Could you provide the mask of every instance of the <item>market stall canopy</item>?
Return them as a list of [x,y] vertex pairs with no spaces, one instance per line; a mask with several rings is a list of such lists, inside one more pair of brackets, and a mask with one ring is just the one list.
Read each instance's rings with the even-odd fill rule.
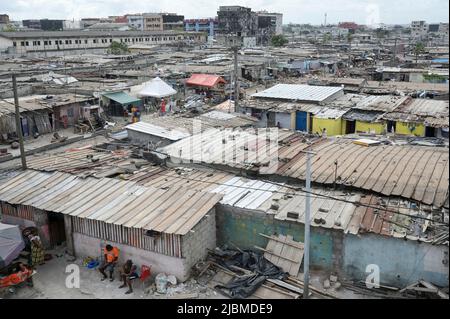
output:
[[110,92],[112,93],[107,93],[101,94],[105,97],[111,100],[113,100],[122,105],[127,105],[136,103],[138,104],[141,102],[140,99],[135,98],[131,96],[124,92]]
[[19,226],[0,223],[0,269],[8,265],[15,259],[19,256],[20,252],[25,248],[25,246]]
[[148,82],[147,83],[139,93],[139,96],[146,97],[150,97],[161,98],[173,95],[177,93],[178,92],[161,79],[157,77],[152,80]]
[[216,75],[206,74],[192,74],[192,75],[186,82],[187,85],[194,86],[206,87],[211,88],[215,86],[220,83],[226,83],[226,81],[221,77]]

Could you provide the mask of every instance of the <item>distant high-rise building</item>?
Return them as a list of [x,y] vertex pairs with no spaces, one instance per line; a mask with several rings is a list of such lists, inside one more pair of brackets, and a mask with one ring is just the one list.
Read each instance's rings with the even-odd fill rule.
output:
[[9,16],[6,14],[0,14],[0,24],[6,24],[10,23]]
[[185,19],[184,21],[185,27],[185,31],[189,31],[206,32],[208,33],[208,36],[213,36],[217,33],[219,24],[218,22],[218,18],[216,16],[216,18],[194,19]]
[[48,31],[62,31],[63,29],[63,20],[46,19],[42,19],[40,20],[41,30]]
[[252,37],[256,36],[258,25],[258,21],[256,13],[252,12],[250,8],[239,6],[220,6],[218,11],[219,31],[222,34],[230,34],[238,36],[247,37]]
[[41,28],[41,24],[40,20],[34,19],[29,19],[25,20],[22,20],[23,27],[31,29],[36,29],[40,30]]
[[[271,33],[273,34],[279,35],[283,33],[283,27],[282,29],[283,21],[283,14],[279,13],[270,13],[266,11],[259,11],[261,12],[257,12],[258,20],[258,29],[270,29]],[[268,28],[267,23],[271,24]]]
[[411,24],[410,29],[411,27],[411,36],[415,39],[419,40],[424,38],[427,36],[428,30],[428,26],[426,22],[427,21],[413,21]]
[[162,14],[163,28],[165,30],[175,30],[179,31],[184,30],[184,16],[182,15],[178,15],[174,13],[164,13]]
[[128,14],[127,16],[126,14],[127,20],[127,22],[130,27],[136,30],[143,31],[144,29],[144,18],[142,14]]
[[163,19],[162,14],[158,13],[144,13],[143,16],[143,20],[144,26],[143,24],[144,31],[163,31]]

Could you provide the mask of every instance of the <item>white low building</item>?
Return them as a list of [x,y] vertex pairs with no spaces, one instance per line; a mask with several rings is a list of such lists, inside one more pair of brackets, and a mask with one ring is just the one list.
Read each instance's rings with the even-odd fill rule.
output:
[[167,44],[180,41],[184,41],[204,43],[207,39],[207,34],[196,32],[154,31],[112,31],[108,32],[94,31],[34,31],[32,32],[0,32],[0,52],[4,52],[13,54],[17,53],[21,54],[31,52],[61,51],[70,50],[103,49],[108,48],[113,41],[124,43],[128,45],[139,44]]

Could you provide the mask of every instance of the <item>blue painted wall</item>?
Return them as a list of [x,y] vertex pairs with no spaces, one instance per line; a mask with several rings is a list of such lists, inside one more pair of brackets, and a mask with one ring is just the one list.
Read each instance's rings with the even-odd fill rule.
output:
[[347,275],[364,281],[367,275],[365,272],[367,265],[372,264],[378,265],[380,272],[380,282],[388,285],[392,285],[398,287],[403,287],[416,282],[421,279],[428,281],[440,286],[448,286],[449,282],[448,273],[448,247],[444,246],[434,246],[430,244],[372,234],[365,234],[360,236],[348,235],[345,236],[343,246],[343,264],[344,270]]
[[[233,208],[221,206],[217,210],[217,240],[219,246],[226,244],[232,248],[230,242],[243,249],[250,249],[255,250],[254,245],[265,248],[267,244],[267,239],[259,235],[259,233],[270,235],[274,233],[293,236],[294,240],[303,242],[304,236],[304,225],[293,222],[280,221],[273,218],[273,215],[251,212]],[[311,250],[310,254],[311,268],[333,271],[334,269],[333,246],[336,240],[333,235],[332,231],[322,229],[315,227],[311,227]]]
[[[366,267],[370,264],[377,264],[380,270],[380,283],[397,287],[404,287],[421,279],[428,281],[440,286],[448,286],[449,281],[448,268],[448,246],[435,246],[414,241],[372,234],[366,234],[358,236],[346,234],[340,231],[315,227],[311,227],[311,268],[324,270],[339,274],[340,278],[351,280],[365,280],[367,276]],[[232,243],[243,249],[254,249],[255,245],[265,248],[267,244],[267,239],[259,235],[260,232],[268,235],[275,234],[292,235],[294,240],[303,242],[304,234],[304,225],[298,223],[275,220],[273,216],[262,213],[219,205],[217,209],[217,243],[221,246],[225,244],[232,248]]]

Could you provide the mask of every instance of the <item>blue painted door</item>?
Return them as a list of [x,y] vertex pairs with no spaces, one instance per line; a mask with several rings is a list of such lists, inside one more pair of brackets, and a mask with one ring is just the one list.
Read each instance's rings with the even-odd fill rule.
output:
[[301,131],[307,131],[307,112],[299,111],[297,111],[296,114],[296,130]]

